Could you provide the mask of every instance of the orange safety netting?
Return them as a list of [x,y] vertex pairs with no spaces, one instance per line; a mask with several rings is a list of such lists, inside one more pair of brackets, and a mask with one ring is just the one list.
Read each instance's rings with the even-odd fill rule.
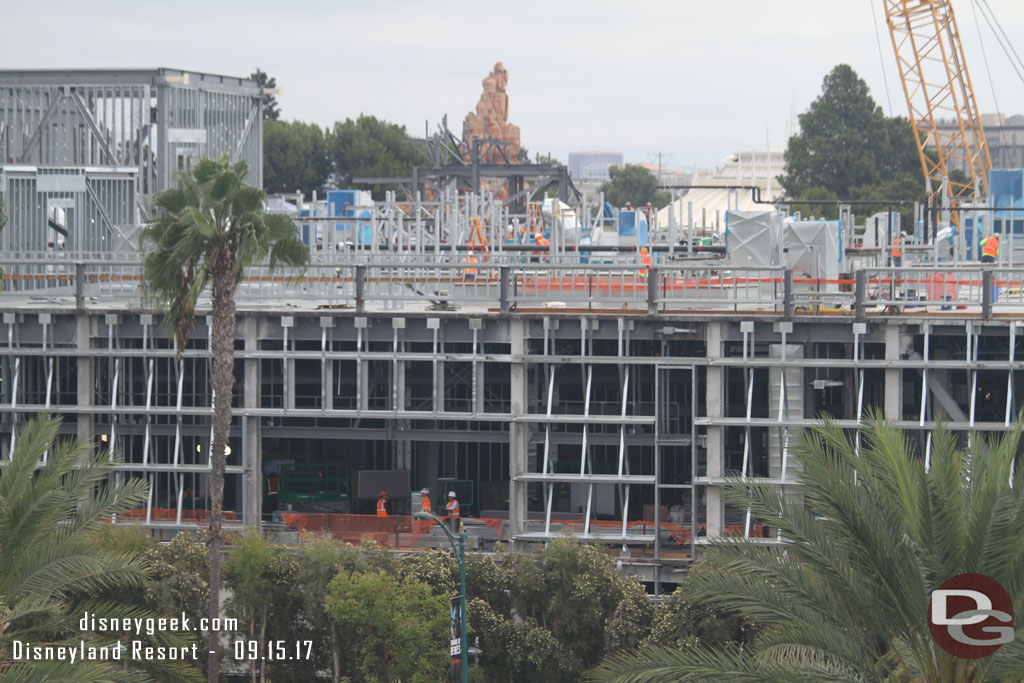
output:
[[325,532],[339,540],[351,543],[357,543],[364,540],[373,541],[385,546],[401,549],[413,548],[428,534],[434,522],[417,520],[407,515],[391,515],[387,517],[379,517],[372,515],[317,513],[301,513],[281,512],[280,515],[285,524],[300,531]]
[[[424,536],[428,535],[435,522],[418,520],[406,515],[393,515],[386,517],[378,517],[374,515],[366,515],[331,513],[306,513],[280,512],[280,517],[288,526],[301,531],[330,533],[333,537],[347,542],[356,543],[363,540],[371,540],[390,547],[401,548],[411,548],[417,546]],[[494,531],[499,540],[505,540],[505,519],[473,518],[473,522],[483,522]]]
[[[199,524],[207,524],[210,511],[201,509],[182,509],[181,514],[181,522],[195,522]],[[150,521],[171,522],[176,522],[178,511],[173,508],[151,508]],[[146,508],[137,508],[124,511],[117,515],[118,521],[145,521],[147,517]],[[224,510],[223,515],[223,522],[238,522],[238,516],[235,512]]]

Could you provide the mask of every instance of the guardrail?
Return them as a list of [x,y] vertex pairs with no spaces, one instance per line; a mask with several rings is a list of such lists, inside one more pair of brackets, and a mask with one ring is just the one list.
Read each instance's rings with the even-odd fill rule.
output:
[[[322,307],[351,308],[361,311],[374,306],[397,310],[415,303],[439,310],[470,306],[507,311],[530,308],[645,311],[649,313],[698,311],[719,312],[760,311],[789,316],[799,312],[871,314],[900,314],[915,310],[953,310],[969,308],[987,317],[998,311],[1024,308],[1024,268],[971,265],[935,265],[898,268],[864,268],[836,279],[813,278],[781,268],[733,268],[726,265],[660,265],[650,269],[632,264],[580,264],[410,261],[391,262],[315,262],[302,271],[281,269],[272,273],[265,264],[247,269],[236,294],[240,303],[274,306],[285,300],[315,302]],[[2,296],[73,297],[79,307],[88,299],[125,298],[141,302],[142,264],[137,260],[92,259],[76,261],[24,257],[0,259],[5,272]]]

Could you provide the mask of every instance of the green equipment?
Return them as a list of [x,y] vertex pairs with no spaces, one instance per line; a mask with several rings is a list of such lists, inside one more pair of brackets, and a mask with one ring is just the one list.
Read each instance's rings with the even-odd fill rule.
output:
[[350,480],[345,466],[314,463],[303,464],[284,464],[279,466],[279,498],[281,502],[296,503],[350,501]]

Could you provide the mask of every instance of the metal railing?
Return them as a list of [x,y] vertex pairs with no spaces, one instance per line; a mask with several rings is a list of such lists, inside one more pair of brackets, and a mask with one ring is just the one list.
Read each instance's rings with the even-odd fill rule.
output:
[[[456,257],[443,261],[314,262],[303,270],[281,269],[271,272],[265,264],[247,269],[236,294],[240,304],[277,307],[285,301],[314,303],[325,308],[350,308],[360,311],[375,307],[398,309],[415,304],[438,310],[473,307],[498,310],[552,309],[662,313],[759,311],[791,316],[802,312],[863,315],[968,309],[983,316],[1024,307],[1024,268],[971,265],[933,265],[896,268],[867,268],[833,279],[807,277],[782,268],[732,268],[725,264],[697,265],[664,264],[650,269],[632,264],[467,262]],[[124,298],[142,303],[142,263],[138,260],[104,258],[69,260],[47,255],[21,254],[14,258],[0,258],[4,285],[0,301],[20,295],[47,298],[73,297],[79,307],[90,299]]]

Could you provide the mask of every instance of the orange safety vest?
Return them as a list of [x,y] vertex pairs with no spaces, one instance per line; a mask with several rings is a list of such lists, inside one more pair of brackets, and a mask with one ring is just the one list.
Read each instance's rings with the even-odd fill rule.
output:
[[541,246],[549,246],[549,241],[542,235],[538,234],[536,239],[536,243]]
[[902,241],[902,236],[897,236],[892,243],[892,249],[891,254],[893,258],[902,258],[902,251],[901,247]]
[[982,253],[983,256],[990,256],[994,259],[998,256],[999,246],[999,240],[998,235],[994,234],[985,240]]
[[[468,267],[464,270],[466,275],[476,275],[477,269],[474,267]],[[478,262],[474,256],[468,256],[465,262],[469,264],[475,264]]]
[[380,497],[377,502],[376,516],[381,517],[387,517],[388,515],[386,507],[387,498]]
[[642,255],[640,260],[642,265],[642,270],[641,268],[640,275],[647,278],[648,272],[651,268],[652,261],[650,255]]
[[422,512],[432,512],[432,507],[429,496],[425,496],[422,498],[421,509]]
[[457,499],[450,499],[446,505],[446,509],[450,518],[458,519],[460,514],[459,509],[459,504]]

